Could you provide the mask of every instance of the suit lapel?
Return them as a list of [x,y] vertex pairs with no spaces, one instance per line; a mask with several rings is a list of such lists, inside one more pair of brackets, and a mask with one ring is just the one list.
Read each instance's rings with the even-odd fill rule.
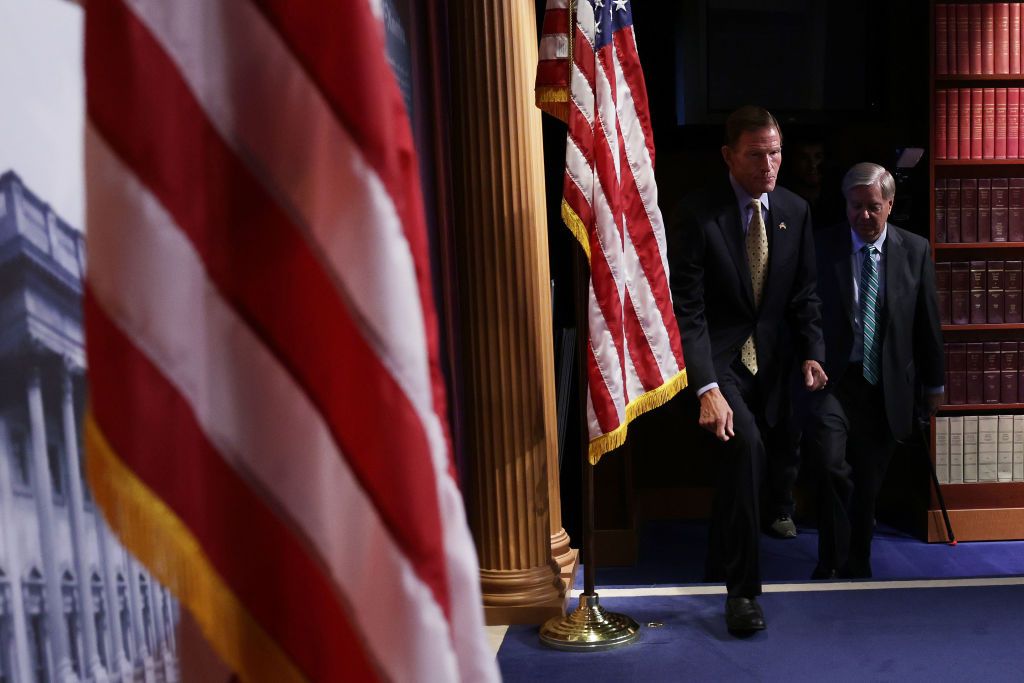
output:
[[745,236],[742,221],[735,195],[730,185],[728,187],[728,193],[723,195],[723,210],[719,215],[717,221],[721,233],[733,260],[736,270],[742,284],[742,288],[748,302],[752,307],[754,302],[750,271],[746,255]]
[[906,250],[902,238],[892,225],[888,223],[885,247],[885,299],[883,303],[883,310],[886,314],[885,329],[895,320],[897,316],[889,315],[890,310],[889,301],[896,301],[902,292],[906,291],[904,280],[907,261]]

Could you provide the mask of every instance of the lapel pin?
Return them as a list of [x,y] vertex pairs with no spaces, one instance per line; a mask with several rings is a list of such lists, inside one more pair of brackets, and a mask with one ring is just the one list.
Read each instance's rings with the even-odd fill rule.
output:
[[778,226],[778,229],[781,230],[786,230],[787,228],[785,222],[780,222]]

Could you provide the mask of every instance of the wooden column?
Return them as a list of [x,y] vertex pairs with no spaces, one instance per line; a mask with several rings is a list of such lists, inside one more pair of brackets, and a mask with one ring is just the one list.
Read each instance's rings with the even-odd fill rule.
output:
[[480,558],[483,597],[488,623],[537,623],[564,610],[566,593],[557,557],[568,566],[575,562],[560,520],[551,311],[540,114],[532,99],[537,56],[536,17],[534,3],[493,0],[454,0],[448,4],[451,51],[453,210],[462,334],[469,516]]

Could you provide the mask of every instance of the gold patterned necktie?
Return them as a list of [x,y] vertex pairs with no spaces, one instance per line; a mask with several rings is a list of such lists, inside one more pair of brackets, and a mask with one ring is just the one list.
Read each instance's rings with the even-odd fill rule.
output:
[[[765,280],[767,275],[768,245],[766,229],[761,212],[761,204],[759,199],[753,199],[750,205],[752,212],[746,235],[746,249],[755,304],[758,309],[761,302]],[[741,348],[741,362],[755,376],[758,370],[755,344],[753,334],[750,335]]]

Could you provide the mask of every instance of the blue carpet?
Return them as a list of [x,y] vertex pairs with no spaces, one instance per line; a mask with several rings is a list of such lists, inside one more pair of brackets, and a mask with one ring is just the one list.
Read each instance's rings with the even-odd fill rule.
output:
[[644,628],[638,644],[602,653],[564,653],[541,646],[535,627],[510,627],[497,659],[506,681],[570,680],[611,681],[893,681],[1020,681],[1023,668],[1019,646],[1022,641],[1024,586],[936,588],[773,593],[761,597],[769,629],[744,640],[727,635],[723,622],[724,595],[601,599],[606,610],[625,612],[641,623],[663,622],[662,628]]
[[[963,543],[956,546],[930,544],[892,529],[881,527],[876,534],[872,549],[873,578],[886,580],[1024,575],[1024,541]],[[597,586],[683,585],[702,582],[707,541],[707,522],[667,520],[646,523],[641,531],[638,564],[632,567],[601,567],[597,573]],[[762,578],[766,582],[806,581],[814,569],[817,556],[817,531],[813,528],[801,527],[796,539],[782,540],[762,535],[761,550]]]

